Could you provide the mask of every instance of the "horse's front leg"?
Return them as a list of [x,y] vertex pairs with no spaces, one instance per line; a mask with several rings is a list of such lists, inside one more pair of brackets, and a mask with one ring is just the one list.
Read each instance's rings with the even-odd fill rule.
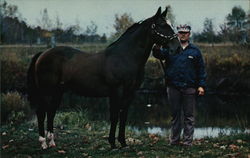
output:
[[126,147],[127,146],[125,138],[125,130],[127,118],[129,105],[130,105],[133,99],[133,97],[132,93],[130,94],[129,95],[124,97],[122,103],[122,105],[120,109],[120,117],[119,132],[118,140],[121,144],[122,147]]
[[109,139],[108,139],[112,149],[116,148],[115,142],[115,138],[116,128],[118,120],[119,112],[119,99],[115,97],[110,97],[110,118],[111,124],[110,128]]
[[126,147],[127,146],[125,138],[125,130],[127,118],[128,112],[128,107],[126,104],[126,106],[120,109],[120,117],[119,132],[118,141],[119,141],[122,147]]

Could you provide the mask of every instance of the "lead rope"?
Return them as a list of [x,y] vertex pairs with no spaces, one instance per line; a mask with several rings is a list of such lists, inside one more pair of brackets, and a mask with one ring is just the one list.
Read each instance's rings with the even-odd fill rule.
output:
[[164,84],[166,87],[166,74],[165,67],[163,61],[159,59],[160,63],[164,73],[164,78],[163,76],[164,80]]

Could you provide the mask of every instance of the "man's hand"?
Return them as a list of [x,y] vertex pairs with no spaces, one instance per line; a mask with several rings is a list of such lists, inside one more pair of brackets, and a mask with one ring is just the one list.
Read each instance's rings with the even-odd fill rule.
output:
[[156,44],[155,44],[152,49],[153,55],[154,57],[158,59],[163,60],[165,59],[163,54],[161,52],[161,46]]
[[197,92],[198,90],[198,95],[201,96],[202,96],[206,93],[205,92],[203,87],[198,87]]
[[155,44],[153,47],[153,49],[158,49],[158,50],[162,47],[159,45]]

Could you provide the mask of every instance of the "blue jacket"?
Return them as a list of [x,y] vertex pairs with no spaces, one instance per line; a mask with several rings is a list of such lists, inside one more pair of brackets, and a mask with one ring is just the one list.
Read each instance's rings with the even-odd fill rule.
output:
[[[189,44],[183,51],[183,52],[175,54],[169,54],[168,49],[161,48],[158,52],[163,59],[165,59],[166,67],[165,69],[167,81],[168,84],[174,86],[178,88],[187,88],[194,87],[192,88],[202,87],[204,88],[206,84],[205,79],[206,79],[206,75],[204,63],[200,50],[195,46],[193,44]],[[157,50],[153,50],[154,54],[153,54],[156,58],[157,56]]]

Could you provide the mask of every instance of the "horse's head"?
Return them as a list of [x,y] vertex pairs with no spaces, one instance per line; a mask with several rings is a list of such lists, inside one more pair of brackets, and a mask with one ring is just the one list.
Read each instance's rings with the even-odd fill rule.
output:
[[153,42],[159,45],[161,45],[165,47],[168,47],[170,51],[170,53],[175,53],[181,51],[181,47],[180,42],[177,35],[174,31],[170,23],[166,19],[167,11],[167,7],[161,14],[161,8],[160,6],[158,10],[156,13],[152,18],[151,25],[151,31]]

